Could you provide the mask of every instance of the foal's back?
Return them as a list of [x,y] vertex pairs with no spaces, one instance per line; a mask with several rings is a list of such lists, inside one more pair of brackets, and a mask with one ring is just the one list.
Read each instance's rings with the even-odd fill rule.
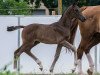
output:
[[22,36],[23,42],[31,42],[38,41],[43,43],[52,44],[56,44],[60,42],[61,39],[62,41],[63,37],[64,36],[60,36],[62,35],[58,33],[60,32],[56,32],[54,29],[57,24],[58,26],[57,22],[47,25],[45,24],[31,24],[25,27],[22,32]]

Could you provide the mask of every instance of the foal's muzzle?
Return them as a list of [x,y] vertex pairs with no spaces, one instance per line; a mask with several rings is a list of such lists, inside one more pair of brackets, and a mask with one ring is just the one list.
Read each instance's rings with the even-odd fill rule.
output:
[[80,19],[82,22],[85,22],[86,18],[85,16],[81,16]]
[[80,21],[85,22],[86,18],[84,16],[83,19]]

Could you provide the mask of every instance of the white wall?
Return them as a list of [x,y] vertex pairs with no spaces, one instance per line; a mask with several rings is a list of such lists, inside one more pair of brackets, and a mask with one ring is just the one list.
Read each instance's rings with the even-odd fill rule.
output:
[[17,17],[10,17],[4,16],[6,17],[2,16],[0,18],[0,68],[1,68],[6,64],[12,61],[13,59],[13,55],[14,51],[17,47],[17,32],[14,32],[10,33],[5,30],[7,30],[7,26],[13,25],[17,25]]
[[[13,54],[14,52],[17,48],[18,31],[17,30],[12,32],[7,32],[6,29],[7,26],[18,25],[18,18],[15,16],[0,16],[0,50],[1,48],[0,57],[0,67],[1,69],[4,65],[13,60]],[[50,67],[53,60],[54,55],[56,50],[56,45],[50,45],[41,43],[41,44],[38,45],[32,49],[32,53],[34,54],[41,60],[45,70],[45,74],[46,72],[47,74]],[[60,57],[57,63],[56,64],[54,71],[55,73],[59,73],[64,72],[64,73],[71,72],[71,70],[73,67],[73,54],[67,53],[66,52],[64,47],[61,53]],[[20,24],[23,25],[27,25],[32,23],[36,23],[49,24],[55,22],[59,20],[60,16],[21,16],[20,20]],[[34,61],[33,59],[32,59],[24,53],[23,53],[20,58],[21,58],[21,64],[23,67],[21,70],[21,72],[33,72],[40,73],[42,72],[38,69],[39,67]],[[88,67],[87,65],[88,63],[86,58],[84,54],[83,59],[83,69],[85,73]],[[80,41],[79,29],[78,31],[76,39],[75,44],[77,47],[78,45]],[[94,56],[94,51],[92,48],[91,53],[91,54],[94,60],[93,54]],[[11,69],[9,70],[13,71],[13,67],[12,65],[7,69]]]

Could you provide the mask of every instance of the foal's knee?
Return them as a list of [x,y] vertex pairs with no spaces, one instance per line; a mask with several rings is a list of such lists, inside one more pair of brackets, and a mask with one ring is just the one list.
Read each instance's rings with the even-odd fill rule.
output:
[[75,46],[73,44],[73,52],[77,53],[77,50]]

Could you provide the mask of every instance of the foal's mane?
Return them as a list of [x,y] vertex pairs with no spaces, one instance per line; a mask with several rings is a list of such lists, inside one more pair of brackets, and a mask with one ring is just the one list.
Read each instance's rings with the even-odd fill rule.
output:
[[64,14],[69,12],[69,10],[72,6],[71,4],[69,7],[65,9],[61,17],[62,20],[62,18],[64,15]]

